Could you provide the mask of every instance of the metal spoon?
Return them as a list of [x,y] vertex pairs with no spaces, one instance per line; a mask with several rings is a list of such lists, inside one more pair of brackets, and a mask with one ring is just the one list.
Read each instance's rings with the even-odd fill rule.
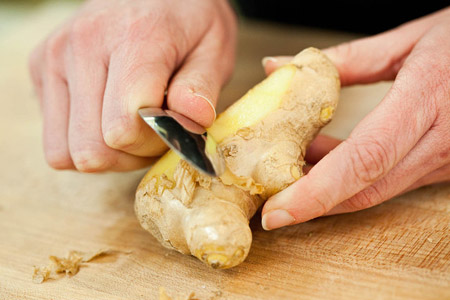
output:
[[205,128],[193,121],[173,111],[156,108],[142,108],[138,110],[139,114],[144,121],[162,138],[165,143],[181,157],[201,172],[214,177],[220,176],[224,171],[224,162],[222,157],[218,151],[217,144],[210,135],[208,135]]

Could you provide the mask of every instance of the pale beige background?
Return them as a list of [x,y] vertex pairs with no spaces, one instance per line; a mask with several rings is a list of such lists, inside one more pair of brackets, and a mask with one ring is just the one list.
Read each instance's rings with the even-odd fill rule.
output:
[[[134,191],[145,170],[127,173],[94,175],[52,170],[45,164],[41,147],[41,120],[37,102],[33,95],[26,68],[26,58],[33,45],[74,10],[74,4],[57,2],[31,11],[17,10],[0,6],[0,281],[0,299],[157,299],[158,287],[163,286],[172,295],[186,296],[193,291],[203,299],[450,299],[450,188],[449,184],[423,188],[374,208],[357,213],[318,219],[300,225],[267,233],[261,229],[259,215],[253,220],[254,244],[247,260],[241,266],[225,271],[211,270],[195,259],[164,249],[140,227],[133,213]],[[324,47],[357,37],[349,34],[243,22],[241,26],[237,66],[233,79],[222,93],[221,110],[263,77],[260,60],[264,55],[293,54],[308,46]],[[357,122],[378,103],[389,87],[389,82],[368,86],[360,86],[344,89],[336,118],[324,132],[344,139]],[[49,255],[65,255],[69,250],[94,251],[105,248],[130,252],[105,257],[89,264],[74,277],[48,281],[38,285],[31,282],[32,266],[47,264]]]

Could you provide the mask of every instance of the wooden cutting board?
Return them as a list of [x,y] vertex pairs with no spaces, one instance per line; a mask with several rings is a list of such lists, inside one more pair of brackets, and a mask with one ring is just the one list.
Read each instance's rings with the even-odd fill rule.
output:
[[[0,103],[0,299],[158,299],[158,289],[163,286],[170,296],[186,297],[192,292],[201,299],[450,299],[450,184],[443,184],[419,189],[374,208],[351,214],[321,218],[299,225],[270,232],[262,231],[259,214],[251,221],[255,241],[248,258],[241,266],[228,270],[212,270],[195,259],[164,248],[139,226],[133,211],[134,191],[145,170],[119,174],[110,173],[98,175],[52,170],[44,163],[41,141],[41,123],[38,105],[33,96],[26,68],[26,57],[33,46],[57,23],[63,19],[74,9],[73,5],[61,3],[45,6],[34,12],[16,12],[17,18],[0,21]],[[292,54],[307,46],[324,47],[356,37],[341,33],[250,23],[243,23],[240,28],[238,61],[234,77],[222,94],[221,109],[228,105],[264,76],[259,59],[265,55]],[[377,104],[389,87],[388,83],[344,89],[336,118],[325,131],[337,137],[345,138],[356,123]],[[91,252],[106,249],[117,251],[86,264],[75,276],[49,280],[40,284],[32,283],[33,266],[47,265],[49,255],[64,256],[71,250]]]

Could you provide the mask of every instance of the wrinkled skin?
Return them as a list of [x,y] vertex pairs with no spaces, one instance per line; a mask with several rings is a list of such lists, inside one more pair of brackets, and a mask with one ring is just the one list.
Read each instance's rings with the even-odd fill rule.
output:
[[[206,126],[210,125],[214,118],[214,111],[205,98],[215,104],[220,88],[231,73],[234,54],[236,21],[226,1],[194,0],[163,1],[139,0],[91,0],[71,19],[59,28],[33,52],[30,61],[31,74],[40,99],[44,120],[44,142],[47,161],[53,167],[59,169],[76,169],[86,172],[135,169],[150,164],[152,156],[161,154],[165,149],[161,142],[138,120],[137,109],[142,106],[161,106],[164,90],[168,86],[168,104],[170,108],[183,113]],[[263,210],[263,225],[267,230],[305,221],[323,215],[349,212],[371,207],[406,191],[430,184],[450,180],[450,101],[450,9],[448,8],[384,33],[329,48],[325,51],[338,68],[343,86],[396,79],[394,84],[383,100],[353,131],[350,137],[343,142],[320,135],[312,144],[306,157],[309,163],[317,163],[308,174],[284,191],[269,199]],[[292,58],[278,57],[264,61],[267,73]],[[169,85],[168,80],[171,75],[175,75]]]
[[[342,142],[321,136],[311,146],[307,155],[310,162],[317,163],[308,174],[266,202],[263,211],[263,225],[267,230],[302,222],[319,216],[356,211],[376,205],[397,195],[424,185],[450,180],[450,38],[450,8],[411,22],[392,30],[375,36],[354,41],[324,50],[337,66],[343,85],[377,82],[383,80],[395,80],[392,87],[378,106],[355,127],[348,139]],[[268,74],[290,57],[277,57],[266,61],[265,67]]]
[[168,107],[193,119],[205,126],[210,126],[215,118],[214,108],[221,86],[226,82],[232,71],[234,57],[236,22],[234,15],[226,0],[88,0],[71,19],[57,29],[35,49],[30,58],[30,68],[33,81],[40,99],[44,122],[43,136],[46,159],[51,166],[57,169],[77,169],[83,172],[95,172],[108,170],[119,171],[141,168],[152,162],[152,157],[162,154],[166,149],[163,143],[138,117],[137,109],[145,106],[158,107],[162,105],[166,88]]

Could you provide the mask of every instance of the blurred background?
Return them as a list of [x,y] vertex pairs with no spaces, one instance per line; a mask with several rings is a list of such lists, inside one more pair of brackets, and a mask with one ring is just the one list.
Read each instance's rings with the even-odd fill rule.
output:
[[[425,15],[448,6],[449,2],[445,0],[412,1],[370,0],[361,1],[357,0],[344,0],[336,1],[324,0],[320,1],[264,0],[229,0],[239,15],[248,19],[262,20],[271,22],[295,25],[299,25],[367,34],[375,34],[389,29],[408,21]],[[47,2],[59,3],[63,2],[80,3],[84,1],[80,0],[0,0],[1,22],[14,16],[12,11],[29,10],[35,9]]]
[[335,30],[340,30],[365,34],[375,34],[395,27],[410,20],[415,19],[445,7],[449,5],[449,1],[439,0],[415,1],[391,0],[325,0],[317,1],[305,0],[301,1],[283,0],[234,0],[235,4],[241,14],[249,18],[269,21],[286,24],[307,26]]
[[[251,266],[236,271],[215,273],[201,269],[196,260],[187,260],[163,249],[141,229],[134,214],[133,201],[136,187],[146,170],[123,173],[83,174],[77,172],[52,170],[45,162],[41,138],[42,122],[39,106],[28,73],[27,62],[32,49],[75,11],[83,0],[0,0],[0,273],[0,299],[145,299],[156,299],[157,289],[173,279],[177,283],[169,288],[186,295],[194,290],[199,299],[211,299],[212,292],[224,287],[237,294],[259,293],[260,297],[286,299],[283,295],[317,295],[327,300],[334,290],[345,294],[344,299],[381,290],[379,297],[389,299],[394,295],[404,295],[405,299],[444,299],[448,292],[448,236],[449,188],[424,189],[365,212],[338,218],[315,220],[302,227],[292,227],[283,231],[264,232],[256,219],[254,223],[254,247]],[[306,47],[324,48],[384,30],[445,5],[444,1],[427,0],[414,3],[402,1],[305,1],[232,0],[240,18],[236,67],[231,80],[221,93],[218,112],[224,109],[265,76],[261,63],[262,57],[284,54],[295,54]],[[121,255],[115,263],[96,264],[74,278],[37,285],[31,282],[32,265],[46,264],[48,255],[65,255],[67,250],[95,251],[104,248],[120,250],[132,254]],[[377,105],[390,87],[390,82],[342,88],[340,103],[333,120],[322,132],[338,138],[346,138],[354,126]],[[282,276],[270,275],[262,261],[267,259]],[[261,283],[261,278],[272,281],[274,286],[267,290]],[[286,246],[293,246],[296,250],[291,252]],[[237,299],[224,294],[224,299]]]

